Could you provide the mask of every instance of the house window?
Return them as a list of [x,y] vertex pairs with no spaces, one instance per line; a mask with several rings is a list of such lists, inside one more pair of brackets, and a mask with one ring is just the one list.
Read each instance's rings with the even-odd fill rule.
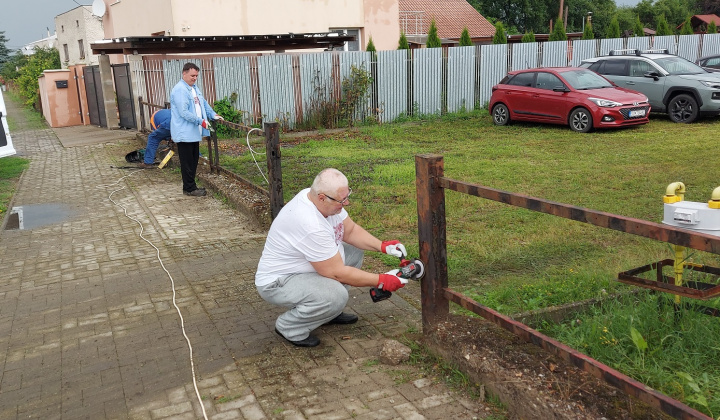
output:
[[80,28],[79,27],[79,20],[76,20],[76,27]]
[[85,56],[84,43],[82,39],[79,39],[78,42],[79,49],[80,59],[85,59]]
[[359,29],[336,29],[332,32],[336,32],[342,35],[355,36],[355,41],[350,41],[345,43],[344,47],[340,48],[336,48],[336,50],[349,51],[362,51],[360,40],[360,33]]
[[63,47],[65,59],[64,61],[69,61],[69,57],[68,46],[67,44],[63,44]]
[[61,25],[61,32],[64,33],[64,25]]

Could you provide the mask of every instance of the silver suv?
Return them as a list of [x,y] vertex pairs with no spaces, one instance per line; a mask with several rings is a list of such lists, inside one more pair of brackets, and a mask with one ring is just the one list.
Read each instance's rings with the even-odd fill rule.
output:
[[695,121],[699,115],[720,115],[720,73],[711,73],[683,58],[670,54],[665,50],[612,50],[610,55],[583,60],[580,66],[595,71],[619,86],[640,92],[646,95],[654,112],[666,112],[675,123],[689,123]]

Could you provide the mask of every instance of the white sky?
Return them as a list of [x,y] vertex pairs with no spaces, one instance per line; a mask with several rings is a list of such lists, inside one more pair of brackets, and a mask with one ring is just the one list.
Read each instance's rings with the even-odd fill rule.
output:
[[47,37],[48,27],[51,35],[55,33],[54,17],[82,5],[92,5],[92,0],[50,0],[5,0],[0,8],[0,31],[4,31],[7,41],[6,46],[11,49],[17,49],[31,42]]
[[[51,35],[55,33],[54,17],[58,15],[73,9],[81,5],[91,5],[93,0],[3,0],[0,9],[0,31],[5,31],[5,35],[8,40],[6,46],[11,49],[18,49],[31,42],[47,37],[49,27]],[[641,0],[615,0],[617,5],[634,5]]]

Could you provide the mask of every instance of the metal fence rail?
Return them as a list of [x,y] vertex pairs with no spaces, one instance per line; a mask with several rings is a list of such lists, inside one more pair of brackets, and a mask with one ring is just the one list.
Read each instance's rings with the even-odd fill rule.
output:
[[449,302],[453,302],[475,313],[524,339],[560,357],[581,369],[673,417],[680,419],[699,419],[712,420],[708,416],[633,379],[509,317],[491,309],[449,288],[447,264],[445,197],[446,189],[527,209],[615,230],[714,253],[720,255],[720,238],[674,227],[550,201],[494,189],[445,177],[443,158],[438,155],[417,155],[415,160],[417,197],[418,231],[420,258],[425,264],[425,275],[421,284],[421,294],[423,333],[432,335],[436,325],[449,314]]
[[234,98],[233,105],[242,112],[245,124],[256,124],[262,121],[276,121],[286,128],[293,128],[307,118],[309,109],[323,100],[337,101],[341,93],[342,82],[349,77],[353,66],[369,72],[373,80],[371,87],[355,109],[354,120],[363,120],[372,116],[385,123],[407,115],[452,112],[486,104],[490,97],[491,89],[508,71],[542,66],[547,67],[577,66],[585,59],[607,54],[614,49],[664,49],[692,61],[702,56],[720,52],[720,34],[690,35],[564,41],[410,50],[369,52],[324,52],[297,54],[276,54],[264,56],[192,56],[167,58],[151,56],[143,57],[142,66],[135,64],[131,68],[136,94],[151,103],[161,104],[169,100],[169,92],[181,77],[181,66],[188,61],[194,61],[202,69],[198,84],[209,102],[225,98]]

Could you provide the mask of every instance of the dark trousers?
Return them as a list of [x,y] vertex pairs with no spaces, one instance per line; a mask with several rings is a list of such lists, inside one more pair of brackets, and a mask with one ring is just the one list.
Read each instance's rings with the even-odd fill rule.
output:
[[197,189],[195,178],[199,157],[199,142],[176,142],[181,169],[181,173],[183,182],[183,192],[191,192]]

